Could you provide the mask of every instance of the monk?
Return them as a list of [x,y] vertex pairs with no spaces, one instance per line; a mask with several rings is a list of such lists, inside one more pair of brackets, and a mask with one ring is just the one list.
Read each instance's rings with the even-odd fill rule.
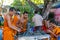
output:
[[[21,19],[20,14],[20,10],[18,8],[17,10],[14,17],[14,22],[15,26],[19,27],[18,21],[19,23],[20,21],[20,17]],[[17,31],[15,31],[15,36],[17,33]]]
[[[19,25],[21,16],[20,15],[20,11],[21,10],[17,9],[14,17],[14,23],[16,27],[20,28],[20,26]],[[18,35],[19,35],[17,31],[14,31],[15,39],[16,40],[18,40]]]
[[18,22],[21,29],[20,33],[21,32],[22,33],[26,32],[27,28],[28,18],[28,12],[24,12],[21,16],[21,20]]
[[14,31],[16,31],[20,32],[20,29],[19,28],[15,26],[15,19],[14,21],[15,18],[14,17],[15,9],[16,8],[12,7],[9,9],[9,13],[5,15],[4,16],[4,22],[3,35],[3,40],[14,40]]
[[55,23],[51,21],[50,24],[50,26],[48,32],[49,32],[51,36],[51,40],[57,40],[57,38],[60,34],[60,28],[54,24]]
[[23,14],[21,22],[22,22],[22,28],[21,32],[26,32],[27,28],[28,18],[28,12],[25,11]]

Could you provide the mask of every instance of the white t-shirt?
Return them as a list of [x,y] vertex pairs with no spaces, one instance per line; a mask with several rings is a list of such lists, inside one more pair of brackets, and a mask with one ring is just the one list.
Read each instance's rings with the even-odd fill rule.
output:
[[35,26],[42,26],[42,23],[43,19],[41,15],[37,14],[34,14],[36,15],[32,18],[32,22],[34,22]]

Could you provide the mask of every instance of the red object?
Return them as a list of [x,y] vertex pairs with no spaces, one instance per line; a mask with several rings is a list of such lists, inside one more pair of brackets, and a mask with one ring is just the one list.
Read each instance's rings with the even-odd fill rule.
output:
[[47,28],[44,24],[42,27],[42,30],[45,32],[47,32]]

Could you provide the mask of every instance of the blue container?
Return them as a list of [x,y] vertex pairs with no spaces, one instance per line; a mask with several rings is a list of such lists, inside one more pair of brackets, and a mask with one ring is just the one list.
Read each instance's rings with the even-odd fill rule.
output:
[[32,29],[31,27],[29,31],[32,33],[33,33],[34,28],[32,26]]
[[57,40],[60,40],[60,36],[58,36]]
[[2,29],[0,29],[0,40],[2,40]]

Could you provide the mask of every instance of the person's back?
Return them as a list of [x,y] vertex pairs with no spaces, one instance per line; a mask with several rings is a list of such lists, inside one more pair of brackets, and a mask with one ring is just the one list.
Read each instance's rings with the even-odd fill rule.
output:
[[32,23],[33,21],[35,25],[34,30],[35,31],[41,31],[42,23],[43,19],[41,15],[38,14],[38,11],[35,11],[35,14],[33,18],[32,19]]
[[43,19],[41,15],[37,14],[35,14],[34,18],[33,16],[33,21],[35,24],[35,26],[42,26],[42,23]]

